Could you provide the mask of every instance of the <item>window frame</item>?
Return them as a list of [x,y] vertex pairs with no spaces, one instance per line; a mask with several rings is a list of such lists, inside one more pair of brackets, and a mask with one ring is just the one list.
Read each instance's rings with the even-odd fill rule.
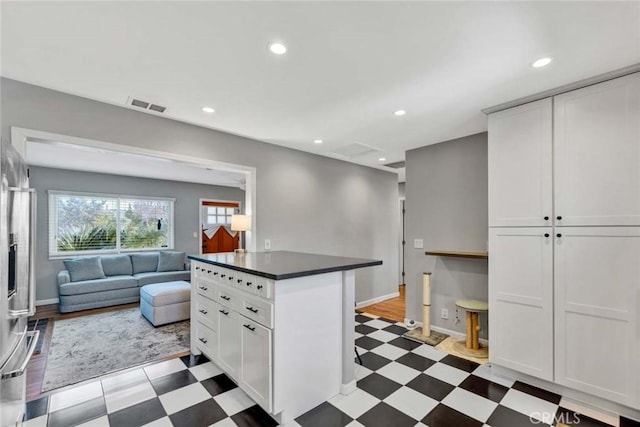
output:
[[[93,256],[97,255],[139,252],[149,252],[175,249],[175,208],[176,198],[164,197],[131,195],[125,194],[101,193],[72,191],[56,190],[47,190],[48,214],[47,226],[48,250],[49,259],[52,260],[83,256]],[[116,220],[116,247],[112,249],[73,251],[66,251],[62,252],[57,249],[57,245],[58,215],[56,198],[61,196],[74,196],[113,199],[117,199]],[[170,220],[168,221],[167,247],[145,248],[132,248],[130,249],[121,247],[120,225],[122,210],[120,204],[122,199],[135,200],[149,200],[169,202],[169,210]]]

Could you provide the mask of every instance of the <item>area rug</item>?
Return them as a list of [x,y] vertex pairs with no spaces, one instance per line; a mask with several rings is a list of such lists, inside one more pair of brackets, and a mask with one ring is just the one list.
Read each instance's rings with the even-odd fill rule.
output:
[[157,360],[188,351],[190,344],[189,320],[155,328],[141,315],[138,308],[129,309],[69,319],[53,321],[53,334],[49,348],[46,368],[44,376],[42,390],[47,391],[123,369]]

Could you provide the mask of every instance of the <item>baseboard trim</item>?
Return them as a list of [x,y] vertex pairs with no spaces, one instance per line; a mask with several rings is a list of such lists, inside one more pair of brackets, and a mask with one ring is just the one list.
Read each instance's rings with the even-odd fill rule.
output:
[[399,292],[396,292],[389,294],[378,297],[371,299],[359,302],[356,304],[356,308],[360,308],[366,306],[378,303],[388,299],[399,297],[400,293]]
[[[462,332],[451,330],[444,328],[431,325],[431,330],[442,333],[446,334],[454,338],[461,339],[459,340],[465,339],[466,335]],[[483,344],[488,345],[488,339],[479,338],[479,342]],[[420,327],[423,326],[422,322],[416,321],[416,325]],[[405,326],[410,319],[405,318],[404,320]]]
[[348,395],[352,393],[356,390],[357,386],[356,380],[354,380],[347,384],[341,384],[340,391],[341,395]]
[[36,302],[36,306],[47,305],[54,304],[58,304],[59,302],[59,298],[52,298],[54,299],[38,300]]

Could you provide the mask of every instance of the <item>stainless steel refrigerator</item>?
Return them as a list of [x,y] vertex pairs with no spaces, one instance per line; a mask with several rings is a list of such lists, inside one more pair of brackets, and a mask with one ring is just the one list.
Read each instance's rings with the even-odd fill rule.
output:
[[27,318],[35,313],[34,251],[35,247],[35,190],[28,188],[28,171],[25,162],[14,148],[6,142],[0,142],[0,276],[0,427],[15,426],[21,423],[25,406],[26,386],[26,366],[32,355],[38,339],[38,331],[28,332],[27,327]]

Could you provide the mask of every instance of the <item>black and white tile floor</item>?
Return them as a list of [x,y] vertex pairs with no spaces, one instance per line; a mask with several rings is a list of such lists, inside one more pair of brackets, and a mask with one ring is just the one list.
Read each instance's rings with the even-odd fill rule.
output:
[[[356,371],[358,389],[348,396],[338,395],[296,419],[290,426],[295,427],[415,426],[448,427],[482,426],[505,427],[557,425],[560,420],[569,425],[640,427],[640,423],[625,418],[596,413],[583,414],[575,412],[575,406],[558,395],[507,378],[494,376],[488,367],[449,355],[427,345],[418,344],[400,337],[405,331],[401,324],[366,315],[356,315],[356,341],[363,363]],[[117,427],[140,426],[160,427],[167,426],[271,426],[277,424],[226,376],[218,367],[204,358],[185,357],[155,364],[117,375],[109,375],[95,381],[60,391],[28,403],[25,418],[25,426],[112,426]]]

